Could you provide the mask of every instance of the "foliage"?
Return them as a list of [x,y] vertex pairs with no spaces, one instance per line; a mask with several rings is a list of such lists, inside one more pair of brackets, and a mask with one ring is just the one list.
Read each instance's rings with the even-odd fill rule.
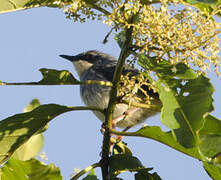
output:
[[[146,85],[145,78],[149,80],[149,85],[158,92],[162,103],[161,114],[161,122],[171,130],[165,133],[159,126],[145,126],[135,132],[119,132],[111,128],[111,114],[114,107],[114,102],[110,101],[106,116],[108,126],[104,136],[103,152],[101,161],[92,165],[75,175],[72,179],[76,179],[90,171],[84,179],[97,179],[93,169],[97,167],[102,167],[103,177],[116,178],[120,174],[126,171],[135,172],[134,178],[138,180],[143,179],[161,180],[160,176],[156,172],[151,173],[152,168],[145,167],[138,158],[134,156],[125,143],[116,141],[111,156],[108,155],[110,140],[108,136],[110,132],[120,135],[129,136],[139,136],[155,140],[203,162],[203,166],[211,178],[218,180],[221,176],[221,121],[209,114],[214,110],[212,96],[214,89],[210,81],[206,76],[206,71],[214,68],[218,76],[220,73],[219,40],[220,26],[214,19],[213,15],[220,15],[220,1],[212,1],[190,0],[185,1],[173,0],[155,0],[151,1],[147,0],[127,1],[116,0],[112,1],[106,0],[77,0],[73,1],[67,0],[16,0],[12,1],[1,0],[0,12],[4,12],[42,6],[64,8],[67,18],[77,21],[83,22],[87,19],[101,20],[110,27],[117,32],[115,38],[121,50],[115,78],[112,83],[96,82],[92,81],[86,82],[81,82],[75,79],[71,73],[65,70],[60,71],[51,69],[39,69],[43,76],[39,82],[21,83],[13,83],[1,82],[0,85],[65,85],[96,84],[112,86],[112,94],[115,98],[124,61],[128,58],[131,66],[136,62],[142,67],[143,75],[138,79],[130,79],[126,75],[123,80],[125,87],[138,90],[132,83],[139,81],[139,86]],[[16,175],[23,179],[61,179],[60,170],[53,165],[46,165],[35,159],[43,144],[43,133],[48,127],[48,123],[60,114],[75,110],[92,110],[103,111],[95,107],[71,107],[55,104],[40,105],[39,100],[33,100],[23,113],[17,114],[0,121],[0,161],[5,164],[0,172],[2,179],[13,179]],[[137,106],[146,106],[139,103]],[[36,150],[30,152],[30,148]],[[129,93],[128,97],[134,95]],[[125,92],[124,88],[120,90]]]
[[62,178],[62,176],[60,174],[60,170],[52,164],[48,165],[45,165],[41,162],[35,159],[28,160],[26,161],[22,161],[15,159],[11,158],[4,166],[1,171],[1,179],[4,180],[20,179],[25,180],[31,179],[34,180],[40,179],[45,180],[61,180]]
[[0,82],[0,85],[67,85],[78,84],[82,84],[78,80],[74,78],[72,74],[68,71],[66,70],[58,70],[42,68],[42,69],[39,70],[41,73],[43,77],[40,81],[36,82],[22,83],[12,83]]
[[[60,170],[53,165],[54,164],[49,165],[45,165],[37,159],[34,159],[38,153],[39,153],[43,146],[43,138],[42,131],[46,130],[48,126],[42,126],[39,131],[32,135],[29,139],[24,136],[27,136],[27,133],[23,135],[21,129],[16,129],[16,132],[12,132],[8,137],[12,141],[7,141],[3,138],[1,141],[2,144],[5,144],[5,146],[1,147],[1,151],[3,159],[5,154],[11,154],[11,152],[7,150],[6,146],[11,146],[16,145],[16,150],[11,158],[7,162],[0,171],[0,180],[21,179],[45,179],[45,180],[49,179],[58,180],[62,178],[60,174]],[[34,99],[24,110],[24,114],[29,112],[33,114],[33,111],[41,105],[38,99]],[[19,141],[19,136],[25,138],[23,140],[28,139],[26,142],[21,145],[18,145]],[[27,128],[27,125],[23,125],[23,128]],[[25,123],[27,123],[26,119],[23,119]],[[16,138],[16,133],[20,134]],[[8,124],[10,127],[10,123],[8,120]],[[2,132],[4,130],[1,128]]]

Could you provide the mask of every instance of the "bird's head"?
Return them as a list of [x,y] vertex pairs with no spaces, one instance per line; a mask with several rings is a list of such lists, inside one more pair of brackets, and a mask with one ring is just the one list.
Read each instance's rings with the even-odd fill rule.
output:
[[112,64],[110,63],[116,62],[116,59],[113,57],[109,55],[99,51],[93,50],[89,50],[91,51],[84,52],[79,54],[75,56],[64,55],[60,55],[60,57],[64,58],[70,61],[74,64],[76,70],[80,78],[83,73],[84,72],[90,68],[95,65],[98,66],[102,66],[108,64]]

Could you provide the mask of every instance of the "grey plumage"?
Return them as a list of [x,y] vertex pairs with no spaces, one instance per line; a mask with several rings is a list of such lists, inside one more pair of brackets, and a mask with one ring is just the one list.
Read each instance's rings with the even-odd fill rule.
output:
[[[84,53],[79,54],[75,56],[60,55],[60,56],[73,62],[81,81],[91,80],[112,81],[117,61],[114,57],[104,53],[97,51],[92,50]],[[121,116],[126,112],[132,112],[128,114],[116,124],[117,127],[124,128],[130,127],[142,122],[147,118],[157,113],[156,109],[151,109],[132,107],[127,104],[121,103],[117,103],[113,115],[113,119]],[[104,86],[98,85],[81,85],[80,88],[81,97],[84,103],[88,106],[95,106],[102,109],[106,109],[108,105],[111,87]],[[158,94],[154,92],[145,85],[142,87],[153,100],[150,102],[156,106],[161,104]],[[125,66],[122,73],[124,75],[129,72],[131,77],[139,74],[138,70],[130,68]],[[104,114],[95,110],[94,113],[100,120],[104,122],[105,118]],[[141,91],[137,93],[137,96],[142,96]]]

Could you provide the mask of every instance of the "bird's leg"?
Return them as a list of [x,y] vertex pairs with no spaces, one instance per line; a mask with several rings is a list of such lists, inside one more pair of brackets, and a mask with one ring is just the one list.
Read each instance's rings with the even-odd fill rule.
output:
[[[129,109],[126,111],[121,115],[114,119],[113,119],[112,123],[112,127],[115,128],[117,123],[120,121],[125,119],[128,115],[133,114],[136,110],[136,108],[133,108]],[[112,149],[114,144],[119,142],[123,140],[122,139],[125,137],[121,135],[116,135],[114,138],[116,142],[115,143],[111,143],[110,146],[110,152],[112,152]],[[129,126],[124,129],[123,130],[122,132],[125,132],[131,128],[133,126]]]
[[120,122],[120,121],[125,119],[126,117],[125,111],[123,114],[117,117],[112,120],[112,128],[115,129],[118,122]]
[[[120,121],[124,119],[125,119],[125,114],[123,114],[119,116],[118,117],[113,119],[112,122],[112,128],[115,129],[116,128],[116,124]],[[101,128],[101,130],[100,130],[102,134],[105,132],[106,124],[104,123],[102,123]]]
[[[136,108],[133,108],[129,109],[126,111],[121,115],[117,117],[112,120],[112,128],[115,129],[118,122],[120,122],[120,121],[125,119],[128,115],[133,114],[136,110]],[[118,135],[114,136],[116,137],[112,137],[115,139],[113,143],[112,141],[110,144],[110,154],[112,153],[112,149],[114,144],[119,142],[122,141],[122,140],[124,136]],[[101,133],[103,133],[105,132],[106,125],[105,123],[102,123],[101,130],[100,129]],[[124,129],[123,130],[122,132],[125,132],[131,128],[133,126],[129,126]]]
[[[120,122],[122,120],[126,119],[127,116],[134,113],[134,112],[138,109],[134,107],[134,108],[129,109],[126,111],[121,115],[112,120],[112,128],[115,128],[118,122]],[[122,131],[128,130],[127,127]]]
[[[116,118],[112,120],[112,128],[115,129],[116,127],[116,125],[117,123],[125,118],[125,117],[124,113],[123,115],[121,115]],[[102,134],[105,132],[106,124],[104,123],[102,123],[101,128],[100,130]]]
[[[118,122],[120,122],[120,121],[125,119],[128,115],[133,114],[136,110],[136,108],[133,108],[129,109],[126,111],[121,115],[117,117],[112,120],[112,128],[115,129]],[[101,127],[101,133],[104,133],[105,129],[105,125],[106,126],[104,122]],[[125,132],[133,126],[129,126],[127,127],[122,131]]]

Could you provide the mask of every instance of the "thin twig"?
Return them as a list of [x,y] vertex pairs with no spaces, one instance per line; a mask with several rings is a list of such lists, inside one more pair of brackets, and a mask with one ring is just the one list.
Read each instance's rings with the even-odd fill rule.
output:
[[113,30],[117,28],[115,26],[111,28],[111,29],[107,34],[104,39],[102,43],[104,44],[108,42],[108,39]]
[[61,82],[60,84],[56,83],[53,84],[52,82],[50,85],[50,81],[48,84],[39,82],[11,82],[13,83],[7,82],[0,82],[0,86],[17,85],[15,86],[20,85],[41,85],[45,86],[45,85],[49,86],[56,85],[85,85],[83,84],[89,85],[91,84],[96,85],[100,85],[112,87],[112,83],[108,81],[104,81],[92,80],[88,80],[84,82],[78,81],[71,83],[73,82],[67,83],[63,83]]
[[95,163],[86,168],[82,170],[72,177],[71,180],[76,180],[86,173],[93,169],[97,168],[95,167],[100,167],[100,163]]
[[105,9],[104,9],[98,5],[89,1],[84,1],[88,6],[89,7],[94,9],[102,13],[107,16],[111,14],[110,12],[109,12]]

